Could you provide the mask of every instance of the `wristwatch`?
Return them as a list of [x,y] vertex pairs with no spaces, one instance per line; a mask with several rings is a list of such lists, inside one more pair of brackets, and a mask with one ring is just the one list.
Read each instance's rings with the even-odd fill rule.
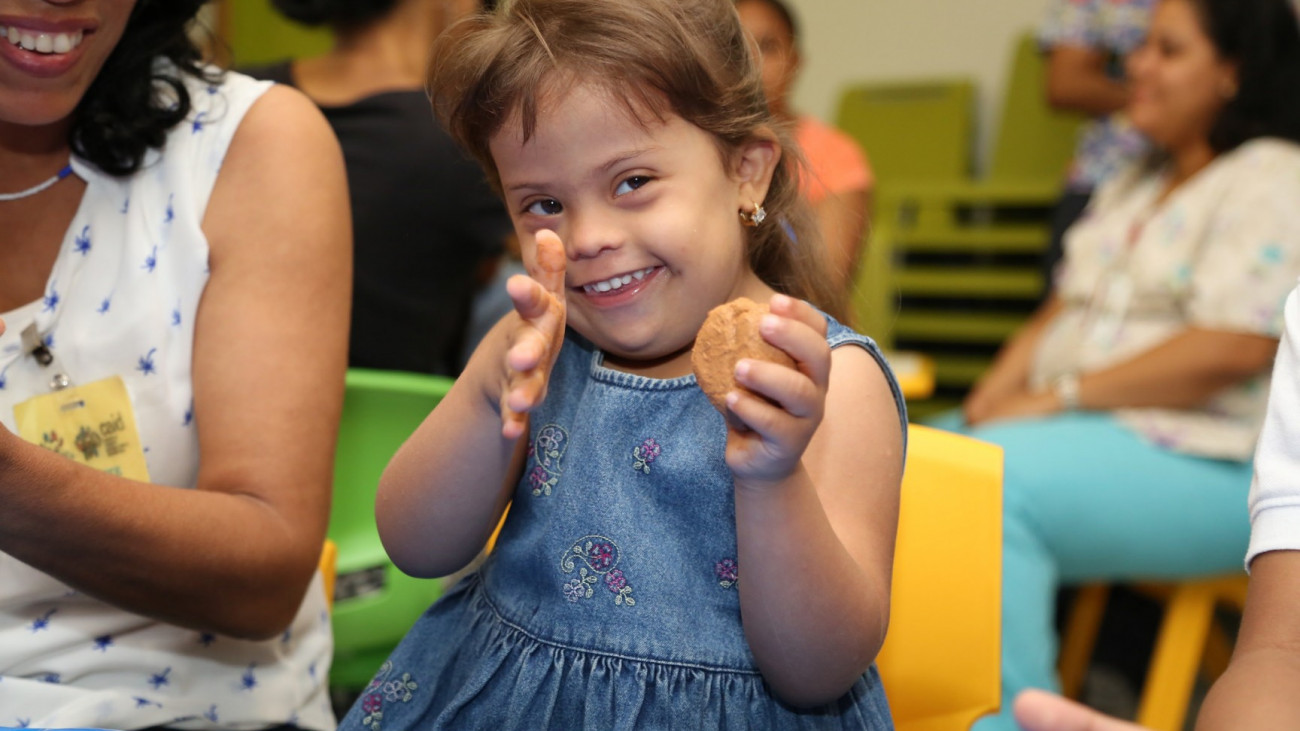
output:
[[1058,376],[1052,383],[1052,390],[1060,400],[1063,410],[1072,411],[1080,409],[1080,381],[1079,374],[1073,370]]

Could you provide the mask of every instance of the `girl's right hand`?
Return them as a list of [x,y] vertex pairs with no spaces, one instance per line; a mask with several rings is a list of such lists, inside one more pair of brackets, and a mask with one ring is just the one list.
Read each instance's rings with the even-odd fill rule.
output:
[[566,255],[561,239],[551,230],[539,230],[536,235],[536,250],[535,263],[528,276],[516,275],[507,280],[507,289],[520,319],[508,335],[501,394],[502,435],[508,439],[516,439],[525,433],[527,426],[527,414],[542,402],[545,396],[550,373],[563,343],[566,318],[565,279]]

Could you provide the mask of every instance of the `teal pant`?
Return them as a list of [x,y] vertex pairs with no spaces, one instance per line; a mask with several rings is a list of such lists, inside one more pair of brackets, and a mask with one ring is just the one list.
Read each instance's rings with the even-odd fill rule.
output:
[[1246,502],[1251,474],[1251,464],[1181,455],[1151,444],[1106,413],[1084,412],[968,428],[957,412],[940,416],[930,424],[1003,446],[1005,454],[1002,637],[1002,713],[976,723],[977,731],[1016,729],[1010,706],[1017,692],[1031,687],[1060,690],[1055,668],[1058,644],[1053,625],[1056,591],[1061,584],[1138,578],[1173,578],[1241,570],[1250,532]]

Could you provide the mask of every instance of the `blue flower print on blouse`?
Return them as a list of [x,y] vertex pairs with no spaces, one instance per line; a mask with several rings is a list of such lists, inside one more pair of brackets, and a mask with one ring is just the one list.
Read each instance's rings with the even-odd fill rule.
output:
[[160,689],[165,686],[170,685],[170,679],[171,667],[166,667],[161,672],[152,674],[147,682],[152,686],[155,691]]
[[89,234],[90,230],[90,226],[86,224],[74,241],[74,250],[83,256],[87,256],[92,247],[91,239]]
[[654,438],[647,438],[640,445],[633,449],[633,469],[648,475],[651,471],[650,465],[659,457],[662,451],[661,447]]
[[405,672],[398,678],[390,678],[394,673],[393,663],[390,659],[384,663],[365,691],[360,701],[362,710],[366,714],[361,721],[362,725],[370,731],[381,731],[381,724],[383,717],[385,703],[406,703],[410,702],[419,686],[409,672]]
[[239,690],[254,691],[258,684],[254,671],[255,669],[255,663],[251,663],[240,677],[239,686]]
[[534,496],[550,495],[562,473],[561,461],[568,444],[568,434],[561,426],[549,424],[542,427],[528,449],[528,455],[534,464],[527,474],[528,482]]
[[[562,585],[562,594],[571,603],[592,598],[595,592],[594,587],[603,582],[605,588],[614,595],[614,604],[628,607],[635,606],[636,602],[631,595],[633,590],[622,570],[617,568],[620,558],[620,551],[615,543],[607,537],[596,535],[587,535],[575,542],[562,558],[561,569],[566,574],[571,574],[577,569],[578,576]],[[586,566],[577,566],[579,560]]]
[[52,616],[57,613],[58,609],[51,609],[43,615],[33,620],[30,626],[30,632],[35,633],[45,630],[48,630]]
[[143,356],[139,358],[136,369],[146,376],[151,375],[156,373],[156,366],[153,359],[157,348],[152,348]]
[[57,282],[52,281],[49,290],[42,300],[42,312],[51,312],[57,307],[60,301],[60,296],[56,287]]

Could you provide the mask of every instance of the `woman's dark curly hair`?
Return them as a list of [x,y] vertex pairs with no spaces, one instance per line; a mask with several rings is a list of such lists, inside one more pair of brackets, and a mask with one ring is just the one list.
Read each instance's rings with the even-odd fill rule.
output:
[[[199,50],[187,33],[187,26],[207,0],[139,0],[130,17],[122,37],[73,113],[69,141],[74,152],[107,173],[116,176],[127,176],[139,170],[148,148],[162,148],[168,131],[188,116],[192,102],[181,75],[188,74],[214,83],[220,77],[205,67]],[[170,61],[170,65],[154,65],[158,59]]]
[[1300,142],[1300,26],[1290,0],[1190,0],[1200,17],[1205,33],[1212,41],[1221,57],[1237,64],[1238,92],[1223,108],[1210,132],[1209,143],[1216,153],[1226,152],[1253,138],[1271,136]]
[[285,16],[297,22],[310,26],[327,26],[333,28],[346,28],[362,26],[387,14],[396,4],[398,0],[271,0],[274,7]]

